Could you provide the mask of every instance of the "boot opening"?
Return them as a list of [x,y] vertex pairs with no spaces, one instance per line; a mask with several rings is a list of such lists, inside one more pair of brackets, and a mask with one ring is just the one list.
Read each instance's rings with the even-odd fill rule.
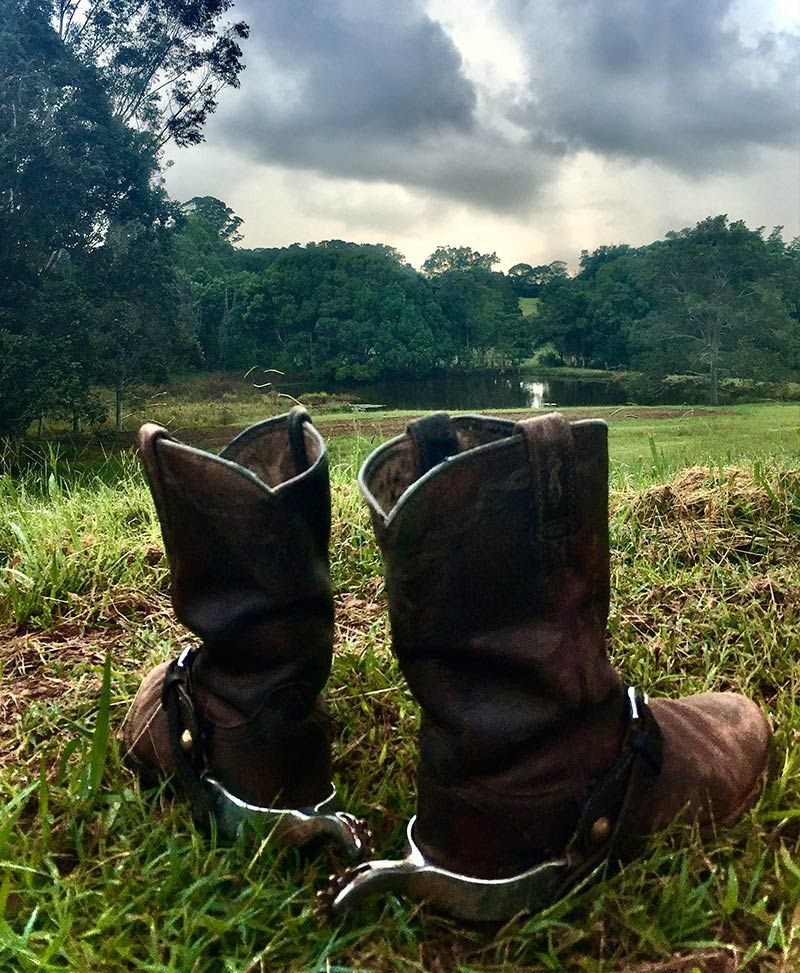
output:
[[[391,441],[373,455],[363,469],[361,476],[362,490],[375,501],[382,512],[387,515],[402,495],[415,481],[451,456],[500,441],[516,433],[513,421],[468,415],[451,417],[441,413],[413,422],[405,434]],[[434,434],[439,443],[417,432],[429,421],[437,423]],[[424,438],[425,446],[419,442]]]
[[[297,460],[290,444],[287,417],[283,416],[276,420],[268,420],[247,430],[231,442],[220,455],[224,459],[237,463],[255,473],[267,486],[274,488],[302,473],[306,469],[299,469]],[[309,421],[303,424],[303,437],[308,469],[313,467],[325,451],[324,441],[319,433]]]

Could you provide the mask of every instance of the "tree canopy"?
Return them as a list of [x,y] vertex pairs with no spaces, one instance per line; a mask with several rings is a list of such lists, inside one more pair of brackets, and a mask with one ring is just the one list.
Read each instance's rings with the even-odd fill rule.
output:
[[800,319],[797,302],[797,243],[784,244],[778,227],[766,236],[764,228],[750,229],[741,221],[729,221],[725,214],[705,219],[694,227],[668,233],[665,239],[636,250],[624,244],[602,247],[592,253],[583,251],[579,275],[554,281],[543,289],[536,323],[538,344],[551,343],[564,362],[580,366],[628,368],[658,373],[701,374],[707,377],[709,402],[717,403],[719,379],[723,374],[744,377],[788,375],[800,367]]
[[424,262],[422,266],[422,272],[427,275],[434,275],[450,271],[490,270],[500,261],[496,253],[482,254],[467,246],[439,246]]
[[157,150],[171,140],[182,147],[202,141],[202,126],[217,107],[217,96],[224,87],[239,87],[239,75],[243,67],[241,42],[248,37],[249,29],[244,21],[227,22],[223,19],[234,4],[231,0],[53,0],[47,5],[61,41],[78,60],[95,71],[108,96],[115,119],[134,130],[149,133]]

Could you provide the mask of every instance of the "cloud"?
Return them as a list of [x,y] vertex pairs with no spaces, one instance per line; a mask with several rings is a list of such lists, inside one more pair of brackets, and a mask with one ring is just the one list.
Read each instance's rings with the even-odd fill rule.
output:
[[[411,136],[440,127],[466,131],[471,125],[475,102],[474,89],[461,72],[461,56],[439,25],[427,17],[414,2],[398,5],[381,0],[358,4],[352,0],[334,0],[298,5],[295,0],[270,0],[244,9],[253,29],[253,46],[268,80],[277,81],[276,90],[250,91],[251,108],[259,107],[271,117],[281,137],[303,135],[311,125],[321,134],[372,136],[391,134]],[[290,86],[287,111],[280,105]]]
[[466,76],[459,51],[441,24],[427,15],[416,0],[398,4],[392,0],[336,0],[298,5],[294,0],[271,0],[258,4],[251,1],[236,8],[252,27],[242,91],[226,102],[226,114],[220,121],[220,132],[251,159],[343,178],[393,183],[492,209],[512,209],[528,199],[550,175],[550,159],[536,159],[529,148],[478,118],[476,85]]
[[208,134],[249,165],[278,166],[294,174],[387,188],[386,219],[399,225],[407,215],[396,210],[398,200],[412,194],[428,212],[432,203],[467,204],[472,210],[514,215],[544,208],[562,170],[583,153],[625,164],[651,163],[660,171],[704,179],[720,172],[746,173],[767,149],[792,147],[800,129],[796,85],[800,62],[800,35],[765,29],[762,0],[404,0],[239,0],[236,11],[252,25],[241,92],[229,93]]
[[509,113],[515,122],[528,128],[532,142],[572,154],[587,149],[603,155],[652,160],[669,168],[698,176],[744,163],[747,151],[757,147],[792,145],[800,129],[796,82],[800,68],[800,36],[786,32],[761,32],[745,40],[734,20],[734,0],[602,0],[505,0],[501,7],[507,23],[524,36],[531,78],[528,92]]

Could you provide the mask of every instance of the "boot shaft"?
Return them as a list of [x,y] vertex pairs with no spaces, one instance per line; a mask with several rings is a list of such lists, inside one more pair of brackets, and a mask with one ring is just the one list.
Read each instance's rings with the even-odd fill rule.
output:
[[263,704],[265,690],[301,683],[313,697],[320,691],[330,671],[333,622],[333,604],[329,570],[330,498],[328,460],[324,440],[308,421],[298,423],[291,413],[253,426],[231,442],[219,456],[180,443],[159,427],[147,424],[140,432],[139,448],[159,517],[171,574],[171,598],[177,618],[203,641],[203,652],[198,660],[198,675],[214,669],[215,693],[245,713]]
[[[455,454],[426,470],[426,457],[436,449],[424,441],[423,421],[373,454],[362,469],[361,482],[384,558],[394,650],[427,719],[461,738],[465,761],[478,771],[484,758],[491,765],[496,750],[534,741],[554,721],[618,697],[618,681],[606,658],[604,643],[609,597],[607,428],[601,420],[570,424],[556,415],[517,424],[503,420],[466,416],[449,422]],[[503,706],[503,720],[496,719],[497,706]]]

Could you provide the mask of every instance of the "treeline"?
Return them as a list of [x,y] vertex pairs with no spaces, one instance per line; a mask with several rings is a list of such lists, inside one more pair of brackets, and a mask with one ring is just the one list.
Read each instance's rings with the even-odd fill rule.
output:
[[510,279],[490,269],[497,256],[478,254],[468,248],[440,248],[428,259],[437,265],[420,274],[392,247],[384,244],[362,245],[336,240],[272,249],[249,250],[235,247],[240,220],[220,201],[207,196],[186,203],[182,224],[175,230],[176,258],[193,300],[198,351],[203,368],[246,369],[255,363],[324,381],[373,379],[380,376],[428,374],[438,369],[503,368],[517,363],[531,351],[530,330],[523,317]]
[[796,376],[800,368],[800,238],[784,244],[780,226],[768,234],[722,215],[707,218],[692,228],[666,234],[666,238],[639,249],[620,244],[582,253],[579,272],[573,278],[561,274],[540,288],[536,343],[550,342],[549,362],[584,367],[636,370],[656,374],[705,375],[710,403],[717,404],[719,379],[724,376],[777,380]]

